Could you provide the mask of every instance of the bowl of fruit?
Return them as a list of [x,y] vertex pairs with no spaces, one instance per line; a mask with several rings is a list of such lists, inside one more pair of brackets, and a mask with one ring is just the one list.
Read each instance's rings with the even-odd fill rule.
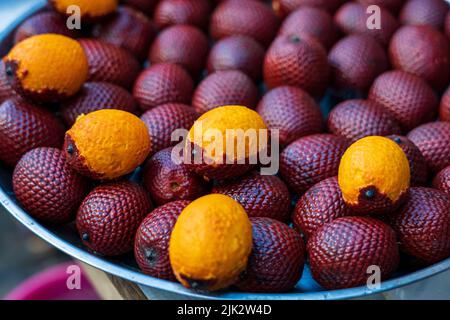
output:
[[361,297],[402,287],[450,269],[450,157],[450,11],[446,1],[377,1],[381,28],[368,28],[367,6],[374,1],[294,1],[130,0],[72,1],[52,0],[35,2],[24,15],[0,31],[0,203],[14,217],[42,239],[71,256],[105,272],[145,286],[185,297],[209,299],[343,299]]

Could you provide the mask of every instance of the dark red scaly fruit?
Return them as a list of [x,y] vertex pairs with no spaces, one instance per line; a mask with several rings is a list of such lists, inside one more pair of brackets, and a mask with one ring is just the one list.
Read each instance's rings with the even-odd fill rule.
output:
[[258,172],[254,171],[246,175],[237,179],[220,183],[213,188],[212,193],[217,193],[229,196],[241,204],[250,217],[266,217],[285,222],[290,218],[291,200],[289,190],[282,180],[275,176],[262,175]]
[[405,1],[406,0],[357,0],[362,4],[363,4],[367,6],[372,5],[376,5],[387,9],[391,12],[395,14],[399,11]]
[[449,11],[446,16],[445,23],[445,33],[448,39],[449,37],[450,39],[450,11]]
[[180,65],[188,71],[192,76],[197,77],[203,69],[208,54],[209,48],[208,40],[205,34],[199,29],[193,26],[187,25],[174,25],[162,31],[155,40],[152,45],[150,50],[149,59],[151,63],[172,63]]
[[270,91],[261,99],[256,110],[260,115],[269,129],[279,129],[279,141],[281,146],[286,146],[300,137],[323,132],[324,130],[324,121],[319,107],[313,98],[306,92],[302,89],[290,86],[281,86]]
[[353,142],[367,136],[372,136],[374,135],[381,136],[393,134],[400,134],[401,132],[399,125],[386,109],[375,101],[355,99],[342,102],[332,109],[328,118],[328,130],[332,133],[346,138]]
[[[442,97],[439,110],[439,116],[440,120],[445,121],[450,121],[450,87],[447,89]],[[0,94],[1,96],[1,92]]]
[[370,36],[374,38],[385,47],[388,45],[391,38],[399,26],[397,19],[386,9],[380,6],[380,19],[381,29],[376,28],[372,29],[367,28],[367,22],[368,16],[366,12],[368,6],[353,2],[348,2],[343,5],[336,13],[334,17],[335,24],[338,26],[341,31],[347,34],[362,34]]
[[61,108],[62,116],[65,122],[69,127],[74,124],[78,116],[102,109],[114,109],[123,110],[128,112],[135,113],[137,106],[132,95],[122,87],[110,83],[102,82],[89,82],[84,84],[84,85],[80,92],[73,98],[62,103]]
[[16,95],[13,89],[8,80],[8,77],[6,73],[4,61],[0,59],[0,104],[4,102],[6,100]]
[[333,86],[339,90],[354,90],[361,93],[366,93],[372,84],[374,79],[389,68],[389,62],[384,48],[374,39],[366,35],[351,35],[344,38],[334,45],[329,53],[328,60],[331,67]]
[[255,1],[230,0],[220,3],[212,14],[209,31],[212,38],[216,40],[233,35],[245,35],[253,38],[263,45],[267,47],[274,38],[278,30],[279,22],[273,11],[265,4]]
[[428,180],[429,172],[426,159],[425,158],[417,146],[410,140],[406,137],[397,135],[391,135],[386,137],[397,143],[404,152],[409,162],[411,177],[410,182],[411,186],[423,186],[427,184]]
[[399,70],[386,72],[376,78],[369,92],[369,100],[377,102],[385,107],[397,121],[405,133],[421,124],[434,119],[437,112],[438,104],[437,98],[433,90],[427,83],[417,76]]
[[153,156],[149,160],[145,165],[143,177],[143,184],[149,192],[156,204],[160,205],[177,200],[193,200],[207,193],[209,188],[208,185],[204,179],[188,169],[184,163],[175,163],[172,158],[172,154],[173,148],[167,148],[158,152]]
[[139,63],[133,55],[127,51],[114,45],[99,40],[89,39],[83,39],[79,41],[85,52],[88,59],[89,67],[89,74],[88,81],[101,81],[113,83],[123,87],[127,89],[131,88],[140,71],[141,68]]
[[300,138],[295,141],[286,147],[281,154],[280,161],[280,172],[283,179],[297,194],[301,195],[315,184],[329,177],[337,176],[340,160],[349,144],[348,140],[342,137],[330,134],[315,134]]
[[265,49],[257,42],[250,37],[237,35],[219,40],[210,51],[207,63],[207,68],[209,73],[226,70],[239,70],[246,74],[255,81],[259,81],[262,75],[262,69],[265,53]]
[[433,180],[433,187],[445,193],[449,196],[450,196],[450,166],[447,166],[447,167],[443,169],[437,174]]
[[389,54],[391,62],[394,67],[419,76],[429,83],[435,89],[440,90],[444,88],[448,85],[450,78],[450,47],[448,39],[440,32],[429,26],[424,26],[411,25],[404,26],[397,31],[392,38],[389,48]]
[[207,0],[164,0],[159,2],[159,3],[155,10],[154,20],[158,27],[162,29],[172,25],[181,24],[186,24],[195,26],[203,29],[207,28],[209,21],[209,17],[212,10],[212,4]]
[[413,257],[422,264],[433,264],[449,257],[450,255],[450,197],[443,192],[435,189],[418,187],[410,189],[408,201],[400,210],[397,214],[389,216],[389,222],[397,234],[401,250],[408,255]]
[[165,63],[161,64],[152,65],[141,73],[135,83],[133,91],[133,95],[139,104],[140,108],[145,111],[163,104],[172,103],[190,104],[194,88],[194,84],[192,79],[188,73],[184,69],[179,66],[174,64]]
[[198,116],[197,112],[190,106],[182,104],[172,103],[156,107],[147,111],[141,116],[141,120],[146,124],[151,140],[151,150],[150,154],[153,154],[161,150],[176,144],[180,141],[172,141],[171,136],[174,131],[178,129],[184,129],[189,130],[193,125]]
[[58,34],[73,38],[77,38],[80,34],[77,30],[71,30],[67,28],[66,21],[63,16],[55,12],[49,11],[47,12],[41,12],[31,17],[23,22],[17,29],[14,36],[14,43],[17,43],[25,39],[35,35],[45,34],[49,33],[54,34]]
[[315,37],[324,47],[328,49],[335,43],[338,38],[338,31],[331,15],[323,9],[311,7],[300,7],[290,14],[283,22],[277,35],[297,35],[301,37],[306,36]]
[[99,39],[117,46],[129,51],[140,61],[145,60],[151,43],[156,35],[156,28],[150,20],[141,12],[126,6],[123,6],[118,9],[117,13],[104,23],[96,25],[92,31],[93,36]]
[[296,228],[304,234],[308,238],[321,227],[325,224],[330,222],[340,217],[349,216],[352,214],[350,209],[345,204],[338,182],[337,177],[332,177],[321,181],[314,185],[304,193],[297,203],[293,215],[293,222]]
[[102,185],[93,189],[84,200],[78,210],[76,220],[76,224],[78,231],[83,243],[94,252],[106,256],[115,256],[127,253],[133,249],[135,234],[140,224],[152,209],[152,204],[148,195],[144,188],[136,184],[129,182],[116,182]]
[[420,150],[425,158],[429,167],[433,172],[437,172],[450,165],[450,122],[441,122],[437,121],[424,124],[411,131],[407,136]]
[[345,1],[343,0],[272,0],[272,7],[273,9],[279,17],[283,18],[298,8],[303,6],[307,6],[320,8],[328,11],[332,13]]
[[305,246],[302,237],[294,230],[285,224],[273,219],[261,217],[251,217],[253,240],[253,245],[246,270],[242,274],[236,284],[239,289],[246,292],[286,292],[292,289],[300,279],[303,272],[305,257]]
[[224,71],[218,71],[213,73],[208,76],[199,84],[194,93],[192,101],[192,104],[196,111],[201,114],[217,107],[229,105],[241,105],[253,109],[255,108],[258,100],[258,89],[251,79],[245,74],[237,70],[228,70]]
[[30,151],[23,156],[15,168],[13,175],[13,189],[16,197],[23,207],[30,215],[39,220],[47,223],[56,224],[62,224],[67,223],[75,219],[76,212],[88,191],[89,186],[88,181],[69,166],[62,151],[55,148],[37,148]]
[[122,0],[123,4],[134,8],[142,12],[148,16],[150,17],[153,16],[153,12],[159,1],[160,0]]
[[394,231],[386,224],[378,220],[367,217],[341,217],[325,225],[312,235],[307,244],[311,271],[314,279],[326,289],[330,290],[354,287],[366,284],[369,276],[368,266],[379,266],[382,280],[388,279],[397,268],[399,261],[399,252]]
[[141,270],[148,275],[168,280],[175,281],[176,279],[174,275],[170,264],[168,250],[171,232],[182,210],[191,202],[186,200],[180,200],[171,202],[159,207],[151,212],[142,222],[139,227],[136,234],[134,249],[135,258]]
[[263,70],[265,83],[268,87],[272,88],[284,85],[289,85],[299,87],[305,90],[314,96],[321,96],[324,92],[329,82],[330,70],[326,52],[322,45],[313,38],[301,38],[295,34],[288,36],[279,36],[271,45],[266,54]]
[[428,25],[437,29],[442,29],[449,7],[445,0],[408,0],[402,8],[399,17],[401,23],[407,25]]
[[0,160],[10,166],[14,166],[26,152],[38,147],[53,147],[58,148],[62,146],[64,137],[64,128],[61,122],[48,111],[18,98],[14,98],[6,101],[0,105]]

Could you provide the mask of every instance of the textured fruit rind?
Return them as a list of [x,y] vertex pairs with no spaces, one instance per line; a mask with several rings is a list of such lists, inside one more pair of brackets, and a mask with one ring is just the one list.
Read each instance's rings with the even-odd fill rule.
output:
[[234,283],[245,269],[252,246],[252,230],[251,223],[245,211],[240,204],[227,196],[216,194],[202,197],[194,201],[184,209],[178,219],[172,232],[169,247],[169,256],[172,267],[177,278],[184,286],[195,289],[206,289],[212,291],[225,288]]
[[79,7],[80,9],[81,16],[92,18],[102,17],[111,13],[115,11],[118,5],[118,0],[81,0],[50,0],[51,3],[57,11],[63,14],[67,14],[67,10],[69,6],[75,5]]
[[447,167],[443,169],[437,174],[433,180],[433,187],[440,190],[450,196],[450,166],[447,166]]

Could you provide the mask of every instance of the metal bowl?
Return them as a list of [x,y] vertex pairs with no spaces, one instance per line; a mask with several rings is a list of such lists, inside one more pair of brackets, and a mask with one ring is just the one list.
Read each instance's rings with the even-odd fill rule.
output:
[[[156,289],[160,292],[186,298],[219,299],[320,299],[341,299],[356,298],[391,290],[411,284],[450,269],[450,258],[434,265],[420,270],[401,270],[390,280],[382,282],[379,288],[370,290],[366,287],[360,287],[330,291],[324,290],[312,279],[308,265],[306,267],[302,279],[291,292],[279,294],[261,294],[227,291],[216,293],[208,293],[189,290],[177,283],[151,277],[140,272],[131,254],[127,256],[115,259],[100,257],[89,252],[81,243],[72,225],[61,227],[48,227],[35,220],[24,211],[17,202],[12,191],[11,180],[12,169],[0,165],[0,202],[9,213],[35,234],[50,244],[76,259],[86,263],[105,272],[148,287]],[[26,11],[4,29],[0,31],[0,53],[2,57],[10,48],[12,35],[17,25],[42,7],[45,1],[35,1]]]

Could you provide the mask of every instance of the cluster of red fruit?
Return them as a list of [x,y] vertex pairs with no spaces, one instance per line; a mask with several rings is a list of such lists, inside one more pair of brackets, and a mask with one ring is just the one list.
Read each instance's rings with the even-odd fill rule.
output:
[[[89,62],[89,80],[78,94],[56,106],[42,107],[18,98],[10,86],[4,64],[0,65],[0,161],[9,166],[16,166],[13,183],[17,198],[31,215],[49,224],[68,223],[77,216],[77,226],[85,246],[102,255],[122,255],[134,249],[139,268],[152,276],[175,280],[168,257],[168,241],[177,217],[190,201],[209,193],[225,193],[240,203],[253,220],[254,246],[248,269],[238,285],[243,291],[288,291],[300,280],[306,250],[314,277],[324,288],[333,289],[365,284],[367,265],[380,265],[384,279],[396,270],[399,258],[397,246],[417,264],[431,264],[450,257],[450,88],[450,14],[448,4],[442,0],[272,0],[272,6],[257,0],[126,0],[113,15],[75,31],[66,29],[64,17],[48,8],[25,21],[15,33],[16,42],[40,33],[56,33],[79,39]],[[200,114],[223,105],[242,105],[256,110],[270,129],[280,129],[280,176],[262,176],[256,172],[228,181],[207,181],[182,164],[174,164],[171,159],[171,133],[178,128],[189,129]],[[64,125],[71,127],[77,117],[101,109],[120,109],[140,115],[147,126],[151,140],[151,154],[143,170],[143,186],[125,180],[96,186],[69,167],[61,149],[64,137]],[[400,145],[409,160],[412,187],[405,205],[394,215],[381,220],[355,216],[345,204],[336,178],[341,157],[351,142],[370,135],[388,136]],[[366,7],[372,3],[381,6],[381,29],[368,29]],[[318,102],[327,92],[326,99],[343,101],[334,107],[325,123]],[[308,241],[306,248],[298,233],[286,226],[290,219]],[[292,194],[300,197],[293,211],[291,202]],[[151,65],[142,68],[147,59]],[[50,109],[57,108],[56,116]]]

